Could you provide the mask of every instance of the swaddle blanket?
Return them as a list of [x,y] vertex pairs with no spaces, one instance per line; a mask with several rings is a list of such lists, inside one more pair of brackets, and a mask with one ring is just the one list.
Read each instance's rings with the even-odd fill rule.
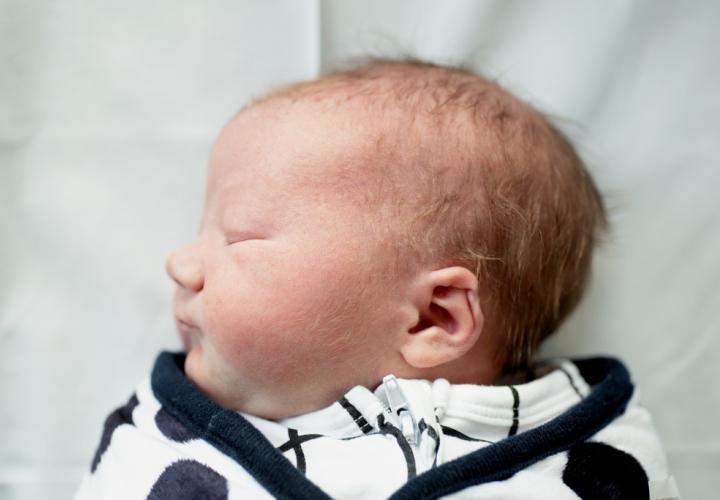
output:
[[445,381],[399,380],[389,375],[375,391],[356,386],[334,404],[316,412],[276,422],[221,408],[201,394],[183,375],[183,354],[161,353],[151,373],[126,404],[108,416],[96,454],[75,499],[121,499],[362,498],[513,498],[538,499],[613,498],[678,498],[676,487],[668,472],[665,457],[647,411],[640,407],[626,368],[618,361],[608,357],[574,361],[556,360],[533,367],[538,378],[523,384],[500,386],[452,385]]

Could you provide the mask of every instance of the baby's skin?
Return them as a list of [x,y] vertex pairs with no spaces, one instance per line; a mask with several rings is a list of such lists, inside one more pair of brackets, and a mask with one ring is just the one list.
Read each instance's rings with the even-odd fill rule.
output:
[[593,249],[608,221],[601,195],[571,143],[544,116],[494,83],[467,70],[414,61],[377,61],[276,90],[241,110],[221,131],[210,156],[204,212],[196,240],[167,257],[167,272],[176,283],[174,313],[186,356],[161,354],[151,375],[125,405],[108,417],[101,444],[77,498],[117,497],[119,491],[137,492],[133,497],[238,496],[319,497],[322,490],[337,498],[470,496],[487,498],[568,497],[639,498],[678,497],[658,439],[621,362],[606,358],[533,364],[538,346],[560,326],[581,299],[589,276]]
[[377,230],[385,219],[353,195],[382,181],[368,163],[377,162],[374,146],[389,133],[386,124],[363,107],[362,100],[335,107],[308,100],[275,97],[243,109],[222,131],[211,153],[203,217],[197,240],[169,255],[166,268],[176,285],[175,318],[187,355],[185,367],[186,376],[207,396],[226,407],[269,419],[281,419],[326,407],[355,385],[376,388],[385,375],[432,380],[443,377],[453,383],[493,383],[503,365],[497,356],[499,341],[489,328],[477,276],[467,268],[447,262],[427,262],[398,271],[391,231]]

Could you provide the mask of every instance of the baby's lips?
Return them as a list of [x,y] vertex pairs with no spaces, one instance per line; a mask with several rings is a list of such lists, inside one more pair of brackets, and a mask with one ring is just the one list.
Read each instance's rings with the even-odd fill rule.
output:
[[190,330],[198,328],[191,319],[189,315],[184,312],[181,308],[176,306],[174,310],[174,317],[178,328],[182,328]]
[[182,319],[181,319],[177,314],[175,318],[178,332],[184,348],[188,351],[195,343],[195,337],[199,331],[198,327]]
[[176,322],[178,326],[178,328],[185,331],[189,331],[197,329],[195,326],[181,319],[176,317]]

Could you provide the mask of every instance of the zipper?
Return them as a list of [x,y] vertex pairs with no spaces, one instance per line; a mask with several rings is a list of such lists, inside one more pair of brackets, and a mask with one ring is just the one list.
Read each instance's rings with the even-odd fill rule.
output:
[[410,445],[416,445],[419,440],[419,431],[416,419],[412,412],[408,401],[398,383],[397,378],[393,375],[388,375],[383,378],[383,385],[390,408],[397,417],[399,423],[399,427],[403,435]]

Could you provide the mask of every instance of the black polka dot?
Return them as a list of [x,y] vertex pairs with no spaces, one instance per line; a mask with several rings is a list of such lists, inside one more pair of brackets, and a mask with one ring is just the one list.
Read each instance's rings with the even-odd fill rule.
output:
[[167,412],[164,408],[160,408],[154,418],[156,424],[159,430],[168,438],[174,441],[181,442],[187,441],[193,438],[193,436],[187,428],[175,418]]
[[133,394],[125,405],[115,410],[106,418],[101,439],[91,464],[91,473],[94,473],[103,455],[109,446],[113,433],[118,426],[125,424],[133,424],[132,417],[132,413],[134,409],[139,403],[135,394]]
[[172,464],[165,469],[153,486],[146,500],[226,500],[228,496],[228,487],[226,479],[210,467],[193,460],[181,460]]
[[597,442],[585,442],[573,446],[568,453],[568,460],[562,476],[564,483],[569,487],[583,500],[592,500],[597,499],[610,500],[630,499],[634,500],[649,499],[649,490],[647,474],[637,460],[631,455],[606,444]]

